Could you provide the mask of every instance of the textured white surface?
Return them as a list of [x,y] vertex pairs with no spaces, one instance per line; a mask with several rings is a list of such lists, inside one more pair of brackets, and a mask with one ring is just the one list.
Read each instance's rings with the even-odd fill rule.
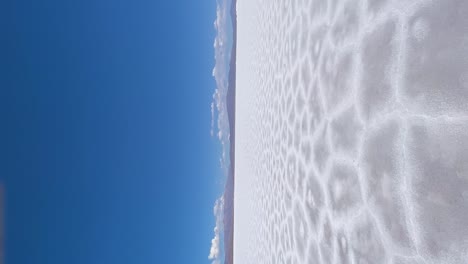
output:
[[468,264],[468,1],[460,0],[407,1],[401,0],[238,0],[238,49],[237,64],[234,262],[239,264],[256,263],[391,263],[396,264],[443,263]]

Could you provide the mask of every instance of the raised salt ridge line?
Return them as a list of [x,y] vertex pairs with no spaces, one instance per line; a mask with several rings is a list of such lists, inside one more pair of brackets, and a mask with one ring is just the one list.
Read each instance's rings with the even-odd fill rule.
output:
[[237,0],[237,45],[235,153],[234,228],[234,263],[307,263],[330,264],[352,263],[385,264],[465,264],[468,260],[468,121],[468,2],[459,0]]

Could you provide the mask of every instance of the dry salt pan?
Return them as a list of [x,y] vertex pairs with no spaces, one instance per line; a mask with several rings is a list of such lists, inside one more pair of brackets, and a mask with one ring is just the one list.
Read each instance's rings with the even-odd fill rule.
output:
[[234,224],[234,263],[372,263],[386,264],[433,263],[465,264],[468,258],[468,80],[468,0],[418,0],[414,1],[378,0],[237,0],[237,59]]

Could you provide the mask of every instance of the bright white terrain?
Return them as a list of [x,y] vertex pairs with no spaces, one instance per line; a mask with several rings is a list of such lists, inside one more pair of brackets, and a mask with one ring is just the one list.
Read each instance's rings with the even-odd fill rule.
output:
[[238,36],[237,60],[234,222],[234,260],[235,264],[264,263],[364,263],[375,264],[468,263],[468,0],[367,0],[301,0],[237,0]]

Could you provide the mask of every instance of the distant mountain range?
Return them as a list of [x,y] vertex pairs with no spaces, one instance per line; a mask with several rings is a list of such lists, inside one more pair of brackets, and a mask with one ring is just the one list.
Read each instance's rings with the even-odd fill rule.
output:
[[230,138],[230,161],[224,194],[224,238],[225,264],[233,264],[233,251],[234,217],[234,187],[235,183],[234,179],[235,175],[235,110],[236,100],[235,102],[236,94],[236,59],[237,37],[237,15],[236,6],[237,2],[236,0],[232,0],[231,9],[231,16],[233,32],[233,41],[230,60],[230,64],[228,80],[228,88],[226,98],[226,103],[228,115]]

